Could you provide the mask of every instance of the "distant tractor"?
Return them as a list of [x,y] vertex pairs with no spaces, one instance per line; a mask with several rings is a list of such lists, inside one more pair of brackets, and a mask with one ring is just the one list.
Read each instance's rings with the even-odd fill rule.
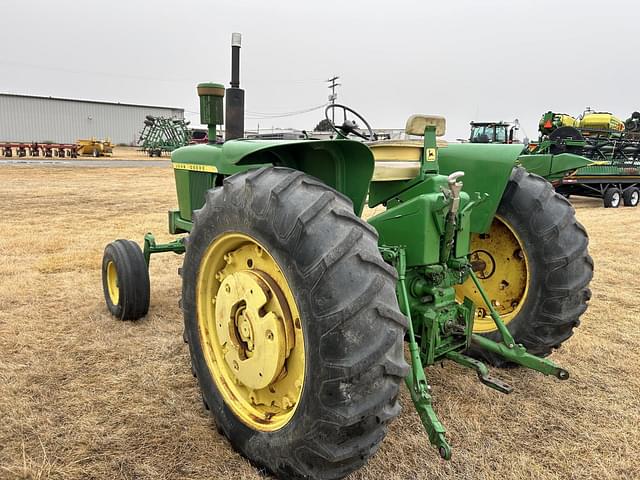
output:
[[[570,374],[545,357],[570,338],[588,304],[593,265],[587,249],[588,238],[568,202],[555,193],[548,182],[516,165],[522,145],[438,144],[436,138],[445,134],[445,118],[416,114],[407,119],[406,134],[422,137],[420,141],[363,143],[347,137],[373,141],[374,133],[362,116],[343,105],[330,105],[324,113],[328,120],[336,108],[344,122],[332,124],[336,140],[253,140],[229,138],[223,143],[215,143],[217,126],[223,123],[223,99],[227,96],[227,132],[242,131],[231,119],[242,119],[244,91],[239,91],[236,62],[231,89],[210,82],[198,85],[202,123],[208,125],[210,143],[179,148],[171,154],[179,207],[169,212],[169,233],[182,235],[172,242],[159,245],[151,233],[145,236],[143,249],[130,240],[117,240],[106,247],[102,264],[103,289],[108,309],[117,319],[136,320],[149,311],[149,263],[152,254],[169,251],[185,255],[181,269],[184,336],[205,404],[232,445],[253,463],[283,479],[341,479],[366,463],[382,442],[390,422],[399,414],[399,386],[404,380],[429,439],[443,459],[451,458],[451,448],[433,407],[424,367],[449,360],[471,369],[482,383],[504,394],[513,388],[490,374],[486,363],[520,365],[566,381]],[[383,210],[366,221],[361,218],[365,205]],[[234,59],[239,58],[239,38],[234,35]],[[404,353],[405,340],[409,350],[408,365]]]
[[519,129],[519,123],[517,119],[513,123],[503,122],[470,122],[471,130],[469,142],[474,143],[489,143],[504,144],[521,143],[517,137],[517,133]]

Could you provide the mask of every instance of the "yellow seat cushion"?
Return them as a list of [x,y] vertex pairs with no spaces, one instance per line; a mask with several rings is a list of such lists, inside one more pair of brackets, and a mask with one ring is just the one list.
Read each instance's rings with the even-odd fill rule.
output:
[[[416,177],[420,170],[420,161],[424,145],[422,141],[418,140],[388,140],[367,144],[373,153],[375,161],[375,166],[372,181],[387,181],[408,180]],[[447,142],[438,140],[437,144],[439,148],[446,148]]]

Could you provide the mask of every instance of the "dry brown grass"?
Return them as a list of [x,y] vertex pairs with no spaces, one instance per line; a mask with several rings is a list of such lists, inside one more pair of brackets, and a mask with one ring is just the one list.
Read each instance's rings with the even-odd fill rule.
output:
[[[181,285],[176,270],[182,259],[172,254],[158,255],[151,260],[152,304],[148,317],[136,323],[115,321],[107,314],[102,297],[99,266],[104,245],[115,238],[140,239],[148,229],[166,240],[166,210],[176,204],[171,170],[167,169],[88,169],[0,167],[0,204],[6,207],[1,217],[0,264],[0,478],[105,479],[257,479],[261,476],[219,436],[203,407],[182,339],[181,315],[177,305]],[[431,447],[405,393],[403,414],[393,425],[377,456],[352,479],[640,479],[637,463],[640,456],[640,335],[638,325],[638,257],[640,209],[603,210],[597,201],[577,200],[578,216],[590,232],[592,253],[596,265],[592,304],[575,336],[552,358],[570,370],[573,378],[563,383],[526,370],[508,370],[497,373],[517,388],[507,397],[480,385],[472,373],[452,364],[426,370],[434,389],[437,412],[448,429],[455,456],[451,462],[441,462]]]

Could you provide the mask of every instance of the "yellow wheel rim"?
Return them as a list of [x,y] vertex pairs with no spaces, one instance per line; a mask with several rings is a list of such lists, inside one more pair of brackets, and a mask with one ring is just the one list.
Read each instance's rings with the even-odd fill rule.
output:
[[254,430],[275,431],[286,425],[293,416],[300,401],[304,382],[305,360],[303,331],[297,306],[292,292],[280,267],[267,250],[253,238],[241,233],[227,233],[218,237],[210,244],[202,258],[198,274],[196,290],[196,303],[198,324],[205,360],[217,387],[227,405],[241,421]]
[[109,261],[107,265],[106,271],[107,275],[107,287],[109,296],[111,301],[113,305],[118,305],[119,301],[119,288],[117,275],[117,271],[115,265],[113,261]]
[[[490,230],[487,234],[474,234],[471,240],[470,255],[470,260],[475,266],[476,273],[493,306],[501,316],[503,321],[506,325],[517,316],[526,300],[530,278],[530,274],[525,250],[522,242],[510,225],[502,217],[496,216],[493,221]],[[488,310],[471,279],[456,288],[456,298],[461,303],[465,296],[470,298],[476,306],[473,333],[487,333],[497,330]]]

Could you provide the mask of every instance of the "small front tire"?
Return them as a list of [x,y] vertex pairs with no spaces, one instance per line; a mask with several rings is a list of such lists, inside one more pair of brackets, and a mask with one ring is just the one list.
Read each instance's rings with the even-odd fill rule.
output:
[[104,252],[102,264],[102,278],[103,290],[107,307],[112,315],[121,320],[136,320],[146,315],[149,309],[150,297],[150,284],[148,270],[143,253],[138,244],[132,241],[120,239],[108,244]]

